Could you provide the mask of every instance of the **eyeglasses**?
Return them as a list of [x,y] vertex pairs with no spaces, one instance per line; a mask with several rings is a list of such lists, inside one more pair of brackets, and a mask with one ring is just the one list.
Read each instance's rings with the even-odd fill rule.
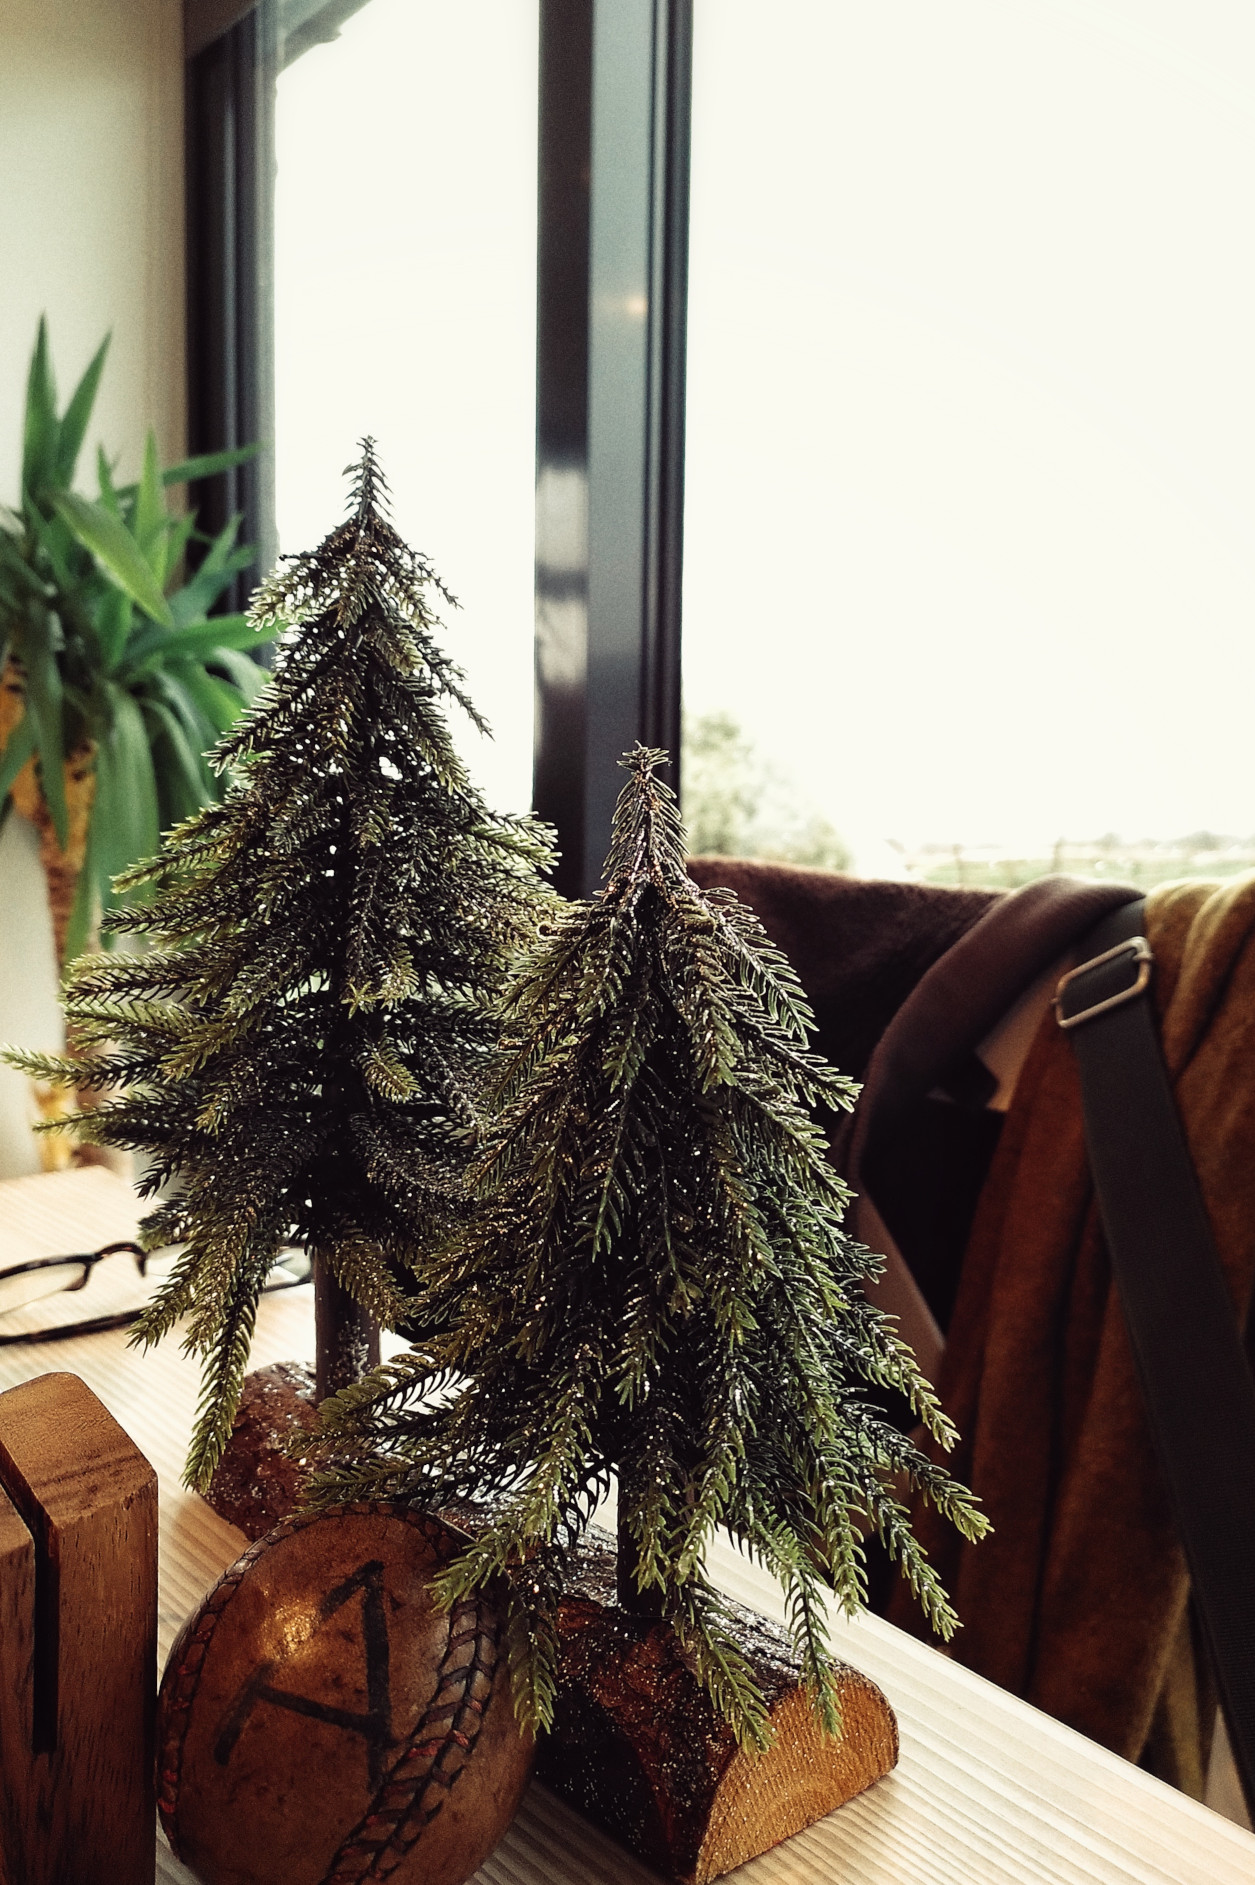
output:
[[[93,1252],[39,1258],[0,1269],[0,1326],[0,1346],[43,1343],[127,1327],[139,1318],[159,1285],[171,1275],[183,1249],[177,1245],[149,1253],[135,1243],[123,1241],[107,1245]],[[266,1292],[308,1283],[313,1269],[307,1252],[292,1250],[279,1254],[263,1287]],[[94,1279],[93,1302],[107,1312],[71,1323],[58,1322],[56,1313],[61,1295],[83,1291]]]

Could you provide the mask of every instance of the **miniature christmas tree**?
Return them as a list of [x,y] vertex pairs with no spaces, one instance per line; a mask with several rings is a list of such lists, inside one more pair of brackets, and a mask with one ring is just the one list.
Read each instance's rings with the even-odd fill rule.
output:
[[490,1495],[492,1520],[438,1584],[445,1603],[498,1574],[512,1587],[511,1654],[521,1715],[536,1726],[551,1722],[563,1557],[617,1474],[620,1603],[653,1610],[673,1629],[717,1712],[747,1745],[766,1741],[764,1700],[703,1566],[707,1544],[722,1526],[785,1585],[795,1653],[824,1726],[839,1727],[821,1597],[827,1586],[850,1608],[866,1598],[861,1529],[871,1527],[898,1561],[936,1629],[948,1636],[956,1619],[909,1529],[901,1487],[918,1486],[970,1538],[986,1528],[970,1497],[879,1413],[872,1390],[899,1389],[935,1438],[952,1443],[953,1432],[890,1322],[867,1302],[862,1285],[881,1262],[840,1228],[849,1193],[827,1159],[812,1108],[850,1108],[856,1088],[806,1049],[811,1018],[793,971],[731,892],[701,893],[684,871],[685,841],[673,795],[654,775],[665,755],[637,747],[618,807],[604,892],[565,911],[540,939],[509,990],[493,1121],[472,1174],[478,1205],[425,1265],[425,1310],[439,1333],[324,1405],[318,1498],[399,1497],[433,1505]]
[[476,1091],[497,1029],[491,1011],[511,952],[527,939],[550,896],[535,872],[550,859],[546,836],[531,821],[491,815],[454,750],[442,710],[452,700],[483,728],[454,668],[433,640],[432,590],[452,601],[425,560],[405,545],[385,517],[385,489],[369,440],[354,475],[351,515],[316,551],[293,558],[260,590],[251,614],[257,627],[281,626],[281,658],[269,686],[215,752],[217,769],[234,774],[225,798],[174,829],[158,855],[122,880],[147,903],[108,916],[108,927],[149,937],[147,954],[82,957],[69,974],[66,1012],[85,1051],[72,1062],[22,1056],[30,1071],[115,1095],[74,1120],[85,1138],[149,1154],[143,1195],[177,1186],[143,1223],[147,1244],[186,1243],[175,1271],[136,1329],[151,1344],[190,1313],[185,1345],[206,1358],[202,1403],[186,1469],[189,1483],[205,1488],[232,1428],[262,1285],[283,1246],[301,1244],[315,1255],[320,1389],[327,1393],[363,1371],[372,1319],[392,1325],[407,1311],[407,1255],[420,1229],[427,1238],[446,1230],[468,1154]]

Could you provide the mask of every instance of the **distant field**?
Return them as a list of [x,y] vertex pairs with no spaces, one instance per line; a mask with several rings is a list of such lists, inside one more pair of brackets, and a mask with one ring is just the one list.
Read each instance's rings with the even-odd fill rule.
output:
[[987,849],[935,846],[904,856],[904,874],[916,881],[970,887],[1012,889],[1057,872],[1129,883],[1141,889],[1185,877],[1224,878],[1255,869],[1255,840],[1215,840],[1208,835],[1204,840],[1127,844],[1111,841],[1057,844],[1049,857],[1023,858],[999,855]]

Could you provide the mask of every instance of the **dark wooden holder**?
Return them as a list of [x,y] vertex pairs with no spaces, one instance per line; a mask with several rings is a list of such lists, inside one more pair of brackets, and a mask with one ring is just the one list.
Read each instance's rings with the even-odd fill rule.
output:
[[152,1885],[155,1864],[154,1732],[157,1601],[157,1487],[155,1471],[84,1383],[72,1374],[48,1374],[0,1394],[0,1880],[19,1885]]
[[[730,1605],[740,1643],[769,1702],[776,1743],[761,1756],[744,1753],[716,1717],[669,1630],[655,1618],[621,1607],[616,1600],[617,1556],[613,1545],[586,1541],[579,1548],[575,1576],[560,1611],[561,1672],[553,1732],[541,1740],[536,1772],[545,1783],[634,1854],[681,1885],[704,1885],[827,1815],[889,1772],[898,1760],[898,1735],[893,1711],[875,1683],[848,1666],[835,1664],[844,1730],[839,1743],[822,1735],[783,1630],[742,1606]],[[256,1539],[288,1513],[299,1499],[299,1472],[283,1449],[292,1432],[312,1425],[314,1385],[310,1372],[296,1364],[280,1364],[248,1376],[236,1429],[210,1493],[210,1504]],[[465,1506],[438,1516],[470,1532],[483,1522],[484,1508]]]

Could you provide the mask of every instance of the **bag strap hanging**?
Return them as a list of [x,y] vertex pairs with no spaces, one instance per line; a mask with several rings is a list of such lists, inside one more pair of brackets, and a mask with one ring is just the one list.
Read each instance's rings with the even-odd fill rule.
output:
[[1059,1026],[1069,1031],[1080,1069],[1086,1142],[1110,1259],[1130,1335],[1152,1433],[1185,1556],[1247,1805],[1255,1820],[1255,1385],[1164,1064],[1149,989],[1153,958],[1143,932],[1145,903],[1138,899],[1103,917],[1082,946],[1092,954],[1059,982],[1055,1005]]

